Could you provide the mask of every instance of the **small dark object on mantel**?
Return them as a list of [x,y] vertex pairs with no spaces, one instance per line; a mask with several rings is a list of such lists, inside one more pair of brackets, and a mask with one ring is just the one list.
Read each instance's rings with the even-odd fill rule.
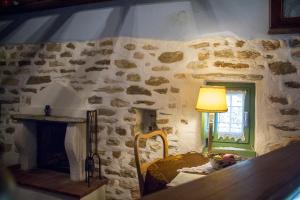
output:
[[44,112],[45,116],[50,116],[51,112],[51,108],[50,105],[46,105],[44,109]]

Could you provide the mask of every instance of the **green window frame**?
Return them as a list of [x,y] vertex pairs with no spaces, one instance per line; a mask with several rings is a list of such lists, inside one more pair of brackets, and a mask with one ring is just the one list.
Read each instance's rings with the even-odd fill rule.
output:
[[[212,151],[217,153],[221,152],[230,153],[234,153],[239,154],[246,157],[255,157],[256,155],[254,150],[255,130],[255,83],[250,83],[228,82],[207,82],[207,85],[216,86],[225,86],[226,89],[247,91],[246,92],[244,106],[244,111],[246,115],[246,119],[247,126],[244,127],[244,135],[245,141],[240,140],[234,141],[236,140],[225,138],[218,138],[218,132],[217,128],[218,118],[218,113],[215,114],[214,123],[213,137],[212,144]],[[202,139],[206,140],[208,133],[208,113],[202,113]]]

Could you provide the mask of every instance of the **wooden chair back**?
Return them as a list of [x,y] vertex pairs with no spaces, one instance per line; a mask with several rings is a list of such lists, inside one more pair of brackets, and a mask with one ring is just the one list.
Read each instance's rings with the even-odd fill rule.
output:
[[140,159],[139,148],[139,143],[140,139],[148,139],[156,136],[160,136],[162,140],[163,144],[163,158],[166,158],[168,155],[168,146],[167,137],[165,133],[161,130],[157,130],[149,133],[140,133],[135,136],[134,143],[134,150],[136,166],[137,170],[139,184],[141,197],[142,195],[143,197],[144,189],[144,176],[146,175],[147,169],[150,165],[160,159],[157,159],[151,162],[147,163],[142,163]]

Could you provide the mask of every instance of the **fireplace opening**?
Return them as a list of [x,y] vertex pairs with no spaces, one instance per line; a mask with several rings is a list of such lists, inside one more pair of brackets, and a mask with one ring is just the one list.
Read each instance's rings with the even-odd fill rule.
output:
[[70,173],[70,168],[68,159],[65,148],[65,137],[66,133],[67,123],[55,122],[38,122],[37,125],[37,167],[43,169],[47,169],[66,173]]

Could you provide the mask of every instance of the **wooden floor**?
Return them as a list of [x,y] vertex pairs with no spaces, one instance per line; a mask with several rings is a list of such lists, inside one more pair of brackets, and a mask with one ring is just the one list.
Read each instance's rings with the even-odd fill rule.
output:
[[71,182],[69,174],[62,173],[49,170],[37,169],[29,171],[25,171],[21,170],[19,166],[15,166],[9,168],[17,183],[21,186],[32,187],[30,188],[39,189],[60,194],[67,195],[77,198],[81,198],[85,196],[99,188],[107,183],[107,179],[93,179],[89,188],[85,181],[78,182],[72,181]]

